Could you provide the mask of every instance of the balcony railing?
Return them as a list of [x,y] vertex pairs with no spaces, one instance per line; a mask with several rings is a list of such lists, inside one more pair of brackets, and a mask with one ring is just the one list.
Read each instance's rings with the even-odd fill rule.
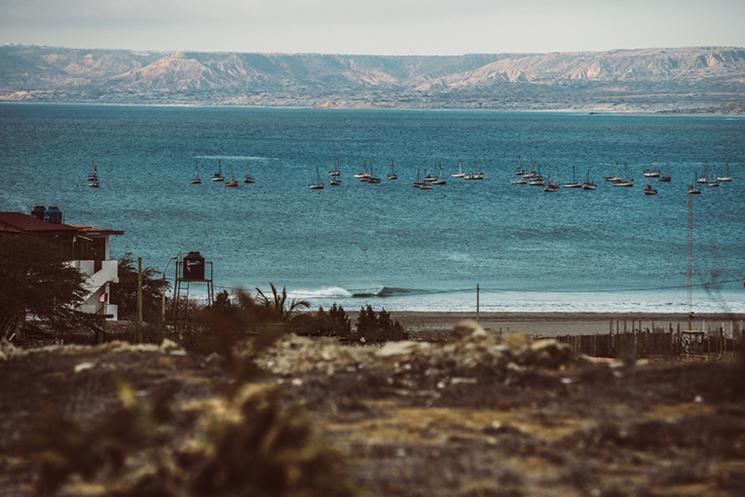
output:
[[69,262],[71,266],[76,268],[83,274],[88,277],[88,287],[94,290],[98,288],[107,282],[118,282],[118,260],[74,260]]

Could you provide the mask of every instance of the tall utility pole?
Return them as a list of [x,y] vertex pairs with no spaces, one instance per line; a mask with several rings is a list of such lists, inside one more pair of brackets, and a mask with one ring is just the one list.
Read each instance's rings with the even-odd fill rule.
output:
[[477,282],[476,287],[476,321],[479,322],[480,320],[480,286]]
[[162,276],[162,283],[161,306],[161,327],[165,328],[166,318],[166,301],[167,271],[171,262],[179,260],[177,256],[173,256],[169,258],[169,259],[163,271]]
[[142,273],[142,258],[138,256],[137,261],[137,270],[138,274],[136,303],[137,311],[137,324],[141,325],[143,321],[143,315],[142,288],[143,284]]
[[688,216],[687,249],[688,260],[687,279],[687,295],[688,317],[688,331],[692,331],[693,311],[693,198],[690,194],[688,197]]

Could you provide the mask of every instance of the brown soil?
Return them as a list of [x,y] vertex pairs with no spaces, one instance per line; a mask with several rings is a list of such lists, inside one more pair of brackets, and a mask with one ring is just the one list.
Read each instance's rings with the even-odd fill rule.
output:
[[[557,369],[515,365],[499,371],[445,369],[441,364],[433,371],[415,355],[403,355],[358,367],[308,368],[303,373],[269,374],[260,381],[284,384],[283,403],[301,405],[323,438],[348,455],[350,477],[366,496],[682,496],[705,495],[740,496],[745,486],[745,367],[734,360],[716,362],[700,359],[674,363],[653,363],[633,367],[600,365],[574,361]],[[225,379],[216,362],[198,356],[174,354],[151,346],[135,347],[112,344],[96,347],[49,348],[31,353],[9,353],[0,363],[0,496],[32,495],[36,468],[26,440],[40,414],[51,410],[84,420],[93,418],[117,405],[116,380],[121,377],[132,383],[139,397],[149,398],[176,386],[177,402],[206,399],[216,395],[215,380]]]

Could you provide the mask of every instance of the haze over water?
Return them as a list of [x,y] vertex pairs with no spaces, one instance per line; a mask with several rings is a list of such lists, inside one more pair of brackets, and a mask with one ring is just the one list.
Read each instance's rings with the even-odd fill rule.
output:
[[[473,286],[481,283],[483,310],[566,311],[686,311],[687,186],[706,161],[723,176],[728,160],[736,182],[706,189],[694,202],[695,282],[728,281],[712,290],[696,289],[695,311],[745,312],[745,118],[713,116],[648,116],[458,111],[408,111],[158,107],[24,104],[0,106],[0,169],[3,175],[0,210],[27,210],[34,204],[58,205],[64,212],[66,222],[120,228],[127,233],[113,240],[113,256],[129,251],[144,258],[145,264],[162,269],[171,255],[197,249],[215,264],[216,285],[230,288],[264,286],[271,280],[324,306],[335,300],[352,309],[367,302],[392,309],[464,310],[474,308]],[[573,165],[580,180],[590,167],[598,191],[562,190],[552,194],[535,187],[511,185],[518,155],[537,162],[542,173],[570,182]],[[460,159],[468,171],[475,160],[486,173],[486,181],[448,180],[448,184],[425,192],[411,187],[418,170],[438,173],[434,166],[440,161],[450,175]],[[669,162],[673,183],[657,185],[658,196],[644,197],[642,171],[656,159],[664,173]],[[376,175],[384,177],[393,158],[400,180],[374,185],[360,183],[352,178],[366,160],[374,164]],[[233,189],[208,181],[220,158],[226,175],[241,180],[249,166],[258,183]],[[601,180],[604,175],[622,174],[625,161],[638,186],[614,189]],[[327,175],[337,155],[341,158],[343,187],[330,188]],[[85,181],[92,159],[98,163],[101,189],[88,188]],[[323,191],[309,191],[317,165],[327,186]],[[190,185],[195,159],[200,161],[203,185]]]

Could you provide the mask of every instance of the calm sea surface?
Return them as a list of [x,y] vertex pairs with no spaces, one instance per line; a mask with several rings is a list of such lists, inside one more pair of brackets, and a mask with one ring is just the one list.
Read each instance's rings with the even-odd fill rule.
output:
[[[114,256],[129,250],[157,268],[163,268],[171,255],[198,249],[215,264],[216,285],[230,288],[263,286],[271,280],[323,306],[335,301],[354,308],[367,302],[393,309],[459,310],[473,308],[475,283],[481,283],[483,310],[568,311],[682,311],[686,301],[687,186],[708,160],[710,173],[725,174],[724,163],[730,162],[735,182],[704,190],[694,201],[695,311],[745,311],[745,118],[709,116],[616,116],[550,113],[530,113],[214,108],[0,104],[0,210],[27,210],[34,204],[58,205],[68,222],[101,225],[127,231],[113,242]],[[564,190],[552,194],[535,187],[510,185],[519,153],[562,182],[571,180],[573,166],[583,180],[589,167],[598,191]],[[460,160],[478,163],[486,173],[485,181],[451,180],[426,192],[411,187],[418,169],[433,171],[440,161],[451,174]],[[673,178],[670,184],[658,184],[658,196],[644,197],[642,171],[656,159],[664,172],[669,162]],[[400,180],[376,185],[362,184],[351,178],[367,159],[384,178],[392,158]],[[240,180],[249,168],[258,182],[233,189],[208,181],[220,158],[225,173]],[[613,188],[601,180],[606,175],[623,174],[623,162],[638,184],[633,188]],[[343,187],[329,188],[327,174],[337,155],[341,160]],[[86,187],[86,175],[94,158],[103,184],[99,190]],[[327,188],[313,192],[307,188],[319,167]],[[203,185],[190,185],[195,159],[200,161]]]

